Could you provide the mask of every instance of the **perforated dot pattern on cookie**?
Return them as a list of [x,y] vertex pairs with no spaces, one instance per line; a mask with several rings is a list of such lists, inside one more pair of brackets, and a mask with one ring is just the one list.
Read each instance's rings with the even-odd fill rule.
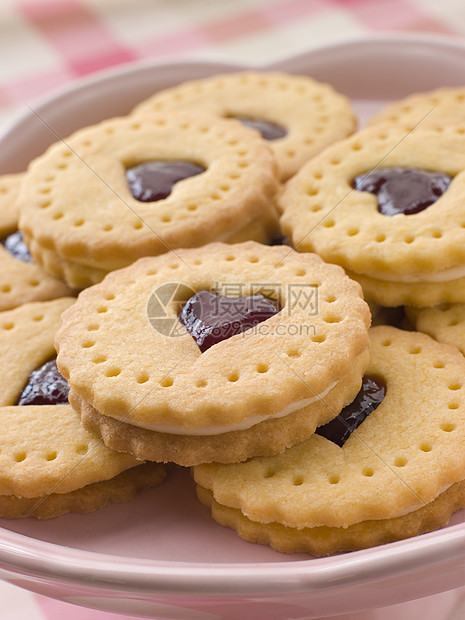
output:
[[[362,355],[355,359],[348,373],[326,394],[323,401],[319,399],[310,405],[299,409],[281,418],[267,419],[246,429],[220,433],[215,435],[181,435],[162,433],[138,427],[103,415],[81,399],[71,389],[69,397],[74,409],[80,413],[83,426],[89,430],[100,434],[106,445],[118,451],[128,452],[143,460],[162,462],[174,462],[185,467],[189,467],[208,462],[241,462],[253,456],[260,456],[280,453],[288,447],[305,440],[313,434],[317,425],[326,423],[356,394],[361,382],[361,374],[367,363],[366,356]],[[195,381],[196,388],[208,389],[208,380],[200,378]]]
[[[12,256],[3,245],[0,245],[0,311],[7,310],[28,302],[49,300],[71,294],[71,290],[61,281],[52,277],[38,265],[22,261]],[[0,238],[5,238],[17,230],[18,214],[16,203],[24,175],[24,173],[0,176]]]
[[345,528],[321,526],[302,528],[290,528],[277,522],[261,523],[253,521],[238,510],[218,503],[209,490],[197,485],[197,494],[201,502],[210,508],[214,519],[221,525],[235,529],[243,539],[256,543],[267,544],[278,551],[288,553],[309,553],[316,556],[323,556],[362,549],[392,542],[434,530],[446,525],[452,513],[462,509],[465,503],[465,482],[458,482],[450,487],[430,504],[410,513],[390,519],[370,520],[354,524]]
[[61,258],[52,250],[39,244],[35,239],[25,236],[27,243],[34,258],[43,268],[45,272],[58,279],[64,280],[73,291],[77,291],[86,287],[100,282],[106,274],[105,270],[91,267]]
[[17,224],[18,214],[16,206],[16,200],[23,177],[23,173],[17,173],[19,174],[0,175],[0,238],[2,238],[16,230]]
[[44,269],[37,265],[20,261],[14,258],[0,246],[0,311],[11,309],[29,302],[52,299],[72,294],[72,290],[62,281],[49,275]]
[[410,124],[412,126],[419,125],[440,124],[446,121],[465,121],[465,88],[440,88],[428,92],[416,93],[398,101],[391,103],[368,121],[368,126],[387,122],[392,123]]
[[68,405],[45,405],[40,407],[2,407],[1,413],[4,426],[0,446],[0,463],[4,474],[0,486],[0,495],[10,494],[22,497],[39,497],[52,491],[56,493],[67,493],[83,486],[112,477],[126,469],[139,463],[129,455],[117,455],[104,446],[97,436],[81,428],[79,415]]
[[59,324],[61,313],[74,302],[73,298],[67,297],[45,302],[35,302],[21,305],[17,308],[6,311],[0,312],[0,335],[2,347],[2,361],[5,369],[2,374],[1,385],[0,407],[14,405],[31,372],[56,355],[53,342],[55,332]]
[[225,118],[242,117],[271,122],[288,131],[284,137],[271,141],[270,145],[278,159],[281,180],[285,180],[297,172],[301,165],[329,144],[352,133],[355,128],[355,116],[347,98],[339,94],[329,85],[318,82],[308,77],[273,73],[242,72],[221,75],[185,83],[158,93],[136,107],[133,114],[137,117],[173,109],[194,110]]
[[[195,115],[164,113],[156,117],[142,118],[136,125],[131,118],[113,119],[79,131],[62,143],[54,145],[31,165],[19,196],[20,229],[38,245],[31,244],[32,252],[41,256],[41,248],[53,252],[60,260],[69,261],[88,268],[107,271],[121,267],[142,256],[164,253],[173,248],[204,244],[212,240],[232,238],[253,223],[257,228],[261,224],[263,237],[274,232],[277,226],[274,197],[278,184],[275,159],[268,145],[253,132],[236,123]],[[176,183],[168,197],[153,203],[145,203],[135,199],[130,192],[125,173],[126,169],[141,163],[155,160],[187,160],[205,167],[205,172]]]
[[437,340],[456,347],[465,355],[465,304],[444,304],[429,308],[407,308],[406,313],[408,317],[418,330],[428,334]]
[[2,362],[0,414],[2,418],[2,432],[0,440],[0,465],[2,472],[0,483],[0,515],[3,511],[1,496],[10,495],[25,498],[38,498],[52,491],[59,494],[67,493],[86,485],[110,478],[139,462],[131,456],[114,453],[101,443],[97,435],[84,430],[81,425],[79,415],[68,405],[16,406],[16,402],[31,372],[55,355],[54,336],[63,311],[74,303],[74,298],[63,298],[53,301],[24,304],[18,308],[0,313],[0,339],[2,346]]
[[195,479],[201,486],[211,490],[219,503],[240,510],[254,521],[265,523],[276,522],[295,528],[324,526],[345,527],[367,520],[394,518],[425,506],[450,486],[463,480],[465,461],[462,447],[465,434],[465,360],[458,351],[417,332],[405,332],[392,327],[382,326],[370,329],[371,360],[366,374],[381,376],[386,384],[386,393],[383,401],[352,434],[342,448],[318,435],[276,457],[253,459],[246,463],[234,465],[203,465],[195,468]]
[[[315,251],[327,260],[341,265],[352,272],[382,281],[399,283],[438,282],[454,279],[464,274],[454,272],[465,260],[465,230],[462,226],[465,220],[461,198],[465,182],[465,137],[455,125],[444,124],[440,133],[434,128],[410,130],[406,127],[385,125],[370,127],[328,149],[308,163],[287,185],[280,199],[282,229],[299,251]],[[419,213],[389,217],[379,212],[377,198],[373,194],[352,189],[353,180],[375,168],[392,166],[414,168],[443,172],[453,177],[450,187],[430,206]]]
[[[303,256],[284,246],[271,247],[249,242],[235,245],[213,244],[194,250],[180,250],[176,254],[141,260],[124,270],[107,276],[100,285],[84,291],[73,310],[65,315],[65,322],[57,337],[59,367],[77,394],[101,413],[147,428],[177,434],[208,434],[249,426],[267,417],[302,408],[330,388],[347,372],[354,359],[366,352],[369,311],[360,294],[360,288],[346,277],[340,268],[324,264],[316,255]],[[196,343],[176,321],[181,303],[198,290],[211,290],[234,298],[261,292],[279,303],[281,310],[262,324],[219,343],[202,354]],[[172,283],[172,297],[167,300],[159,292]],[[92,335],[92,346],[82,347],[89,342],[89,325],[100,326]]]

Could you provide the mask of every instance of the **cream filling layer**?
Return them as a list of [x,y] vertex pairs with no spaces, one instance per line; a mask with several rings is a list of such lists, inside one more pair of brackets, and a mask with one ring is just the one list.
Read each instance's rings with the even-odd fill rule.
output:
[[150,425],[138,423],[137,420],[127,420],[130,424],[144,428],[152,431],[176,435],[201,436],[209,436],[218,435],[234,431],[246,430],[268,419],[276,419],[281,418],[321,400],[337,385],[338,381],[335,381],[323,392],[306,399],[292,403],[282,410],[274,414],[268,415],[249,417],[235,424],[224,426],[217,426],[213,425],[190,429],[183,429],[176,425],[168,424],[156,424]]
[[431,282],[445,282],[454,280],[465,277],[465,264],[438,272],[433,272],[417,274],[395,274],[384,272],[372,271],[374,272],[353,272],[375,279],[383,281],[406,283]]

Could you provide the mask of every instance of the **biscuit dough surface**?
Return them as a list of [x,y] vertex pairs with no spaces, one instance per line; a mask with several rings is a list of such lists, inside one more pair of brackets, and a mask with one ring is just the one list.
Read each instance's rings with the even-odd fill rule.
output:
[[[52,276],[38,264],[21,261],[12,256],[5,248],[3,244],[0,244],[0,311],[7,310],[28,302],[39,301],[44,301],[69,295],[73,292],[63,281]],[[0,176],[0,238],[5,239],[11,234],[17,231],[19,214],[16,205],[24,173]]]
[[194,110],[225,118],[243,117],[248,119],[272,122],[287,131],[285,136],[269,142],[278,160],[280,180],[285,181],[298,171],[301,166],[328,145],[351,134],[356,128],[356,118],[348,99],[334,90],[330,85],[321,83],[307,76],[300,76],[275,72],[258,72],[249,71],[220,75],[187,82],[159,92],[136,106],[133,114],[137,117],[173,109]]
[[0,439],[0,515],[9,518],[32,516],[39,518],[52,518],[71,511],[88,512],[113,502],[130,500],[141,489],[160,484],[166,476],[165,467],[155,464],[144,466],[143,462],[128,454],[118,453],[106,447],[99,436],[81,427],[79,414],[69,405],[16,405],[17,399],[31,372],[56,355],[53,341],[61,313],[75,302],[74,298],[61,298],[53,301],[31,303],[0,313],[1,372],[0,377],[0,417],[2,428]]
[[[94,283],[103,273],[125,266],[145,255],[158,255],[181,247],[200,246],[212,241],[226,241],[253,235],[260,241],[266,241],[278,230],[275,195],[279,187],[276,161],[268,145],[253,131],[236,122],[185,113],[164,113],[159,115],[137,119],[127,117],[112,119],[78,131],[67,139],[53,145],[30,165],[18,197],[19,225],[33,254],[44,266],[83,285]],[[205,172],[176,182],[167,198],[149,202],[138,201],[131,193],[125,170],[145,162],[185,160],[204,166]]]
[[[205,464],[194,468],[194,478],[201,488],[200,493],[206,500],[235,510],[254,523],[255,532],[260,532],[260,524],[281,524],[277,528],[287,532],[294,545],[286,544],[287,550],[302,551],[308,527],[318,534],[316,545],[307,548],[312,554],[318,547],[319,530],[324,553],[354,548],[353,537],[346,536],[348,527],[360,534],[359,547],[386,542],[386,534],[390,529],[402,538],[402,522],[408,521],[408,531],[413,535],[430,528],[435,520],[438,527],[446,522],[450,514],[464,506],[465,457],[463,447],[465,436],[465,361],[457,349],[437,342],[425,334],[402,331],[387,325],[370,329],[371,359],[366,374],[382,377],[387,385],[384,399],[349,438],[342,448],[318,434],[275,457],[255,458],[240,464]],[[328,529],[333,537],[332,547],[324,544]],[[399,527],[392,529],[391,519],[399,519]]]

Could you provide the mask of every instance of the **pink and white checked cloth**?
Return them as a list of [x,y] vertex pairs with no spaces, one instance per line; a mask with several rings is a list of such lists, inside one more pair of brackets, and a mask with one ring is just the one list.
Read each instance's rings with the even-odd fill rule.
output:
[[465,36],[465,3],[461,0],[370,0],[236,0],[232,2],[209,0],[38,0],[1,0],[0,8],[0,122],[19,105],[69,82],[79,76],[137,59],[195,58],[262,63],[305,50],[309,45],[345,36],[397,31],[417,31]]
[[[397,31],[465,35],[465,3],[461,0],[294,0],[235,0],[229,2],[218,0],[76,0],[0,0],[0,122],[5,121],[20,106],[81,76],[106,68],[138,59],[166,59],[179,58],[264,63],[305,50],[308,46],[343,37]],[[122,616],[77,607],[30,593],[14,586],[0,582],[1,620],[116,620]],[[464,589],[390,608],[391,618],[403,619],[441,620],[465,618]],[[382,610],[363,615],[363,620],[376,620],[388,617]],[[360,618],[352,615],[345,620]]]

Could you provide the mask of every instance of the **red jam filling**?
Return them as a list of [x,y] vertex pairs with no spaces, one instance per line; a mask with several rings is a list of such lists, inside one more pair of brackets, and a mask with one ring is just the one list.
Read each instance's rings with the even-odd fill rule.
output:
[[18,260],[25,262],[32,262],[32,258],[26,245],[23,240],[23,236],[21,231],[15,231],[0,241],[0,242],[11,255]]
[[283,127],[274,123],[260,119],[256,119],[244,117],[236,117],[235,118],[248,128],[254,129],[260,132],[263,138],[270,141],[285,137],[287,134],[287,130]]
[[144,202],[153,202],[167,198],[170,194],[175,184],[180,181],[199,174],[205,171],[204,167],[188,161],[151,161],[126,169],[126,177],[132,196],[137,200]]
[[204,290],[196,294],[187,301],[180,314],[180,321],[196,342],[202,353],[214,345],[246,330],[266,320],[278,312],[276,305],[260,294],[247,297],[230,298],[216,295],[208,291]]
[[364,376],[361,389],[353,402],[344,408],[339,415],[327,424],[317,428],[316,433],[320,435],[342,447],[353,431],[357,429],[362,423],[379,405],[385,397],[386,389],[386,385],[381,379],[370,376]]
[[389,168],[376,168],[365,174],[357,176],[352,183],[352,187],[357,190],[369,192],[375,194],[378,200],[378,211],[387,216],[393,216],[401,213],[407,215],[418,213],[434,203],[448,188],[452,179],[449,175],[442,173],[410,168],[393,167]]
[[38,368],[32,371],[24,388],[17,401],[16,405],[51,405],[68,404],[69,385],[59,372],[56,364],[56,360],[54,359],[47,362]]

